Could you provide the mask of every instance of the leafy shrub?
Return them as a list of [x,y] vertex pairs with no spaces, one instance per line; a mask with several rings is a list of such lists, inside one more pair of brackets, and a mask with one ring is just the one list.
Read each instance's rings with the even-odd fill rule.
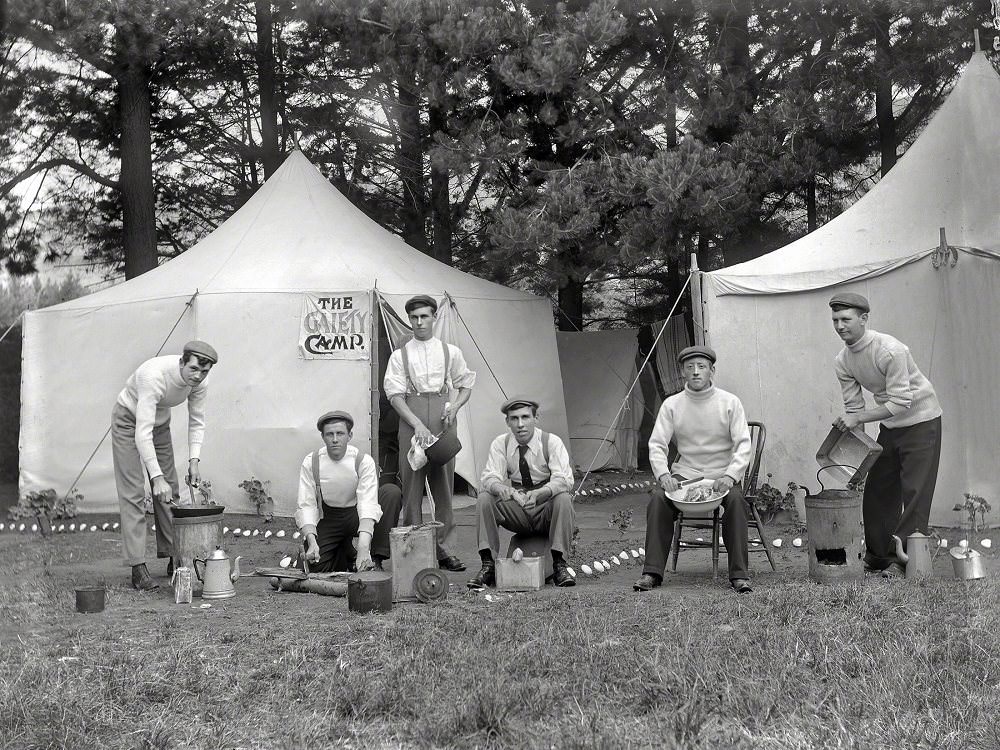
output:
[[70,518],[75,517],[78,511],[77,504],[83,501],[83,496],[79,491],[71,490],[64,498],[59,496],[53,488],[39,491],[31,491],[20,497],[17,504],[8,510],[10,520],[19,521],[31,520],[37,517],[46,517],[50,520]]
[[986,529],[985,515],[992,510],[992,506],[984,497],[966,492],[964,496],[964,501],[955,505],[953,509],[956,512],[965,512],[968,525],[968,543],[973,547],[978,540],[980,532]]
[[[791,511],[795,509],[794,497],[800,486],[793,482],[789,482],[787,491],[783,492],[766,481],[758,489],[753,499],[754,504],[761,516],[762,521],[766,523],[772,522],[779,512],[787,510]],[[772,474],[768,473],[766,477],[768,481],[772,479]]]
[[263,517],[265,522],[270,522],[273,518],[273,509],[274,505],[273,498],[269,495],[270,480],[259,480],[252,476],[251,479],[241,481],[238,486],[245,491],[251,502],[255,507],[257,515]]

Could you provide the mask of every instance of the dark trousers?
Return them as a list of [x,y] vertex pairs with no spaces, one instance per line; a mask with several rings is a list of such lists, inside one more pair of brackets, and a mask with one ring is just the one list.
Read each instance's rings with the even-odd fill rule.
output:
[[905,542],[908,535],[916,531],[927,533],[932,501],[936,483],[941,449],[941,417],[911,426],[895,428],[881,426],[877,441],[884,449],[867,476],[863,499],[863,514],[866,548],[866,563],[872,568],[883,569],[897,560],[892,550],[891,535],[896,534]]
[[[666,496],[662,487],[657,486],[652,492],[647,508],[646,557],[643,572],[662,577],[664,572],[673,537],[674,527],[679,511]],[[747,508],[740,485],[735,483],[721,504],[725,511],[721,521],[723,538],[727,555],[730,580],[748,577],[748,541]]]
[[517,534],[530,535],[548,534],[551,550],[567,555],[570,548],[575,522],[575,512],[571,494],[564,492],[554,495],[542,504],[528,509],[523,508],[516,500],[500,500],[490,492],[481,491],[478,496],[478,517],[477,538],[479,551],[490,550],[495,561],[499,554],[499,525]]
[[[399,472],[403,496],[403,526],[416,525],[422,522],[422,501],[425,479],[429,485],[434,504],[435,520],[443,524],[437,531],[437,556],[439,560],[449,557],[448,549],[455,527],[452,506],[455,462],[454,458],[445,465],[433,465],[429,463],[417,471],[413,471],[406,456],[410,448],[414,430],[405,420],[399,419]],[[438,434],[443,430],[442,413],[444,405],[448,400],[448,396],[437,394],[407,394],[406,399],[407,405],[433,434]]]
[[[310,571],[322,573],[353,570],[356,554],[351,540],[358,534],[359,522],[357,507],[332,507],[324,504],[323,516],[317,525],[317,542],[320,552],[320,562],[310,564]],[[372,558],[388,559],[390,555],[389,532],[397,523],[401,506],[401,493],[398,487],[392,484],[380,486],[377,498],[382,509],[382,518],[375,524],[371,546]]]

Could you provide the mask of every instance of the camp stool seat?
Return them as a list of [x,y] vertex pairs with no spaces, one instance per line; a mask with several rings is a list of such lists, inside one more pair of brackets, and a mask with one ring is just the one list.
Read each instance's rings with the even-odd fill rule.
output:
[[[712,548],[713,579],[718,579],[719,556],[721,531],[721,505],[709,515],[686,513],[679,511],[675,522],[670,559],[670,569],[675,572],[680,549]],[[750,421],[748,425],[750,429],[752,458],[744,475],[743,484],[744,497],[749,510],[747,522],[749,528],[757,530],[757,538],[748,539],[748,552],[765,552],[772,571],[777,571],[771,551],[771,544],[754,501],[757,493],[760,463],[766,438],[766,429],[762,422]],[[684,529],[699,531],[710,531],[711,539],[700,541],[689,537],[683,540],[681,536]]]
[[549,539],[547,534],[514,534],[511,538],[507,550],[506,557],[510,558],[516,548],[520,548],[525,557],[541,557],[545,579],[547,583],[553,576],[553,567]]

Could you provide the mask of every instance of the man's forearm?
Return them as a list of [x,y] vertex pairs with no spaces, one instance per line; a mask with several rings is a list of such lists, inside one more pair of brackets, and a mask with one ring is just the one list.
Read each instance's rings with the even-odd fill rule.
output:
[[891,418],[893,414],[889,409],[884,406],[878,406],[871,409],[853,412],[849,412],[849,415],[857,419],[861,424],[880,421]]
[[471,388],[458,388],[458,394],[455,401],[455,405],[456,409],[460,408],[466,404],[471,397]]

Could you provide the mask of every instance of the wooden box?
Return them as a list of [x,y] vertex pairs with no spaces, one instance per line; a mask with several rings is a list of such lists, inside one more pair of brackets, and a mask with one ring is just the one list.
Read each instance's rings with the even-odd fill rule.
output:
[[544,584],[545,571],[543,565],[543,558],[526,556],[516,563],[512,558],[501,558],[497,560],[496,569],[497,591],[536,591],[541,589]]

